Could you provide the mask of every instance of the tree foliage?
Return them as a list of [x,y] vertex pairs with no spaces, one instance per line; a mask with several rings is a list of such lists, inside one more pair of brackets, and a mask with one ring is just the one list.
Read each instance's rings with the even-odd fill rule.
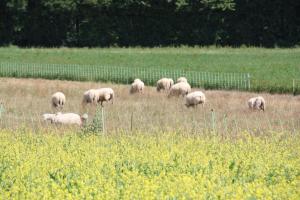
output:
[[269,47],[276,46],[290,46],[299,45],[300,37],[300,14],[296,11],[300,9],[300,2],[292,0],[212,0],[0,0],[0,45],[13,44],[24,46],[108,46],[116,45],[121,46],[150,46],[181,45],[230,45],[234,46],[245,45],[265,46]]

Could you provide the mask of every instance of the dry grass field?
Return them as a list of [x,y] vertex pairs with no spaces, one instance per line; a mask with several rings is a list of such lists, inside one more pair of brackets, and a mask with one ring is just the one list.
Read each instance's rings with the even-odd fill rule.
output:
[[181,131],[184,133],[192,133],[203,134],[213,131],[217,133],[233,135],[243,131],[247,131],[256,134],[264,132],[280,131],[281,132],[288,131],[295,132],[300,129],[300,98],[289,95],[273,95],[264,93],[260,93],[266,100],[267,104],[265,112],[260,111],[250,111],[247,106],[247,101],[250,97],[258,95],[254,93],[227,91],[204,91],[207,98],[207,102],[204,107],[190,108],[184,107],[184,98],[172,98],[168,99],[166,93],[158,93],[154,87],[146,87],[144,95],[129,95],[129,85],[118,85],[105,83],[65,81],[60,81],[36,79],[22,79],[0,78],[0,101],[3,103],[5,111],[0,120],[0,127],[12,129],[26,127],[37,129],[46,127],[51,129],[58,128],[51,124],[48,124],[42,121],[42,114],[54,112],[50,105],[50,98],[53,93],[57,91],[61,91],[66,94],[67,101],[65,106],[63,112],[70,112],[81,113],[88,112],[90,122],[93,117],[95,108],[82,109],[81,104],[82,96],[83,92],[91,88],[109,87],[113,88],[116,94],[116,98],[113,105],[109,103],[105,103],[105,132],[128,131],[128,130],[139,131]]

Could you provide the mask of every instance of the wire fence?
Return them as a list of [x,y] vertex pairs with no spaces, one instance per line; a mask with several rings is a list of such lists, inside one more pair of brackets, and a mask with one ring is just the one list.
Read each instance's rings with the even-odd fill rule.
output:
[[18,63],[0,62],[0,77],[33,78],[39,78],[65,80],[84,81],[109,82],[125,84],[129,84],[136,78],[142,79],[146,85],[156,86],[155,85],[158,79],[165,77],[171,78],[176,81],[176,79],[182,76],[187,78],[192,87],[198,87],[208,89],[241,90],[260,92],[279,93],[291,93],[295,95],[300,94],[300,79],[296,79],[280,81],[261,80],[255,79],[248,73],[232,73],[210,72],[205,72],[188,70],[170,69],[160,69],[156,67],[141,68],[135,67],[111,66],[99,65],[58,64],[48,64],[26,63]]
[[300,79],[293,79],[293,94],[296,95],[300,94]]
[[58,79],[63,80],[92,81],[98,81],[119,83],[128,84],[132,82],[136,78],[142,79],[146,85],[155,85],[158,80],[163,77],[171,78],[175,80],[180,77],[183,76],[187,78],[192,87],[202,87],[208,89],[226,89],[247,90],[251,89],[250,74],[244,73],[223,73],[203,72],[186,70],[168,69],[160,69],[152,67],[146,68],[125,67],[117,66],[84,65],[68,64],[46,64],[12,63],[2,63],[0,65],[0,77],[34,78]]
[[180,120],[175,123],[173,123],[175,119],[171,116],[167,119],[163,120],[160,118],[146,118],[148,119],[139,118],[140,113],[132,113],[130,117],[120,119],[119,122],[117,117],[108,113],[107,111],[104,118],[104,110],[101,109],[100,116],[91,117],[87,122],[86,126],[81,127],[81,128],[76,125],[72,126],[57,124],[51,124],[50,122],[44,121],[41,114],[36,112],[24,113],[19,113],[18,115],[6,114],[5,117],[0,118],[0,129],[17,130],[24,128],[24,129],[36,132],[47,130],[63,131],[70,130],[82,131],[84,133],[97,133],[128,132],[153,132],[157,131],[168,132],[181,131],[182,133],[193,134],[198,134],[213,133],[231,136],[238,135],[245,132],[253,134],[262,134],[274,132],[282,132],[299,133],[300,127],[300,119],[296,118],[287,119],[282,117],[279,112],[271,118],[263,114],[255,113],[249,116],[249,114],[239,115],[229,115],[217,112],[209,112],[201,113],[201,116],[192,115],[186,116],[186,120]]

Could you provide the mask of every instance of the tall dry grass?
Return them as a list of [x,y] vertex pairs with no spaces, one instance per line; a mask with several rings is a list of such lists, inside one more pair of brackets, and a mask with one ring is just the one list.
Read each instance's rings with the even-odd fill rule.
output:
[[207,98],[207,102],[204,107],[190,108],[184,107],[184,98],[172,98],[168,99],[166,93],[157,93],[154,87],[146,87],[144,95],[129,95],[129,85],[118,85],[106,83],[59,81],[36,79],[20,79],[2,78],[0,81],[0,99],[3,103],[5,111],[0,120],[0,128],[13,128],[28,127],[36,129],[45,127],[53,129],[58,127],[42,122],[42,114],[55,112],[51,109],[50,98],[55,91],[61,91],[66,94],[67,102],[62,112],[73,112],[78,113],[89,112],[90,121],[93,117],[95,108],[91,107],[84,109],[80,107],[83,92],[91,88],[108,87],[113,88],[116,94],[116,98],[113,105],[109,103],[105,103],[105,128],[107,132],[111,132],[123,130],[154,131],[176,131],[180,130],[187,133],[205,133],[213,131],[217,133],[228,134],[232,135],[242,131],[248,131],[254,133],[258,133],[268,131],[290,131],[295,132],[300,130],[300,98],[289,95],[274,95],[263,93],[259,94],[267,100],[266,112],[250,111],[247,106],[247,101],[250,97],[258,95],[254,93],[227,91],[204,91]]

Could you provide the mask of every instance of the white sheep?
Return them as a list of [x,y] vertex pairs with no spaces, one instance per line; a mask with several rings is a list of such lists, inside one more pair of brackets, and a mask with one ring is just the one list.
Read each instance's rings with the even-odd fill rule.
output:
[[43,115],[43,120],[46,121],[50,121],[52,123],[54,121],[56,114],[52,114],[46,113],[44,114]]
[[82,104],[83,105],[92,104],[96,104],[97,95],[97,91],[95,89],[92,89],[85,91],[83,95]]
[[131,85],[130,90],[130,94],[137,93],[143,93],[144,89],[144,82],[143,82],[139,79],[135,79],[133,83]]
[[175,96],[184,96],[191,92],[191,86],[186,82],[181,82],[177,83],[172,86],[168,95],[168,97]]
[[114,97],[114,93],[113,89],[109,88],[101,88],[96,90],[96,102],[99,103],[100,101],[101,106],[103,106],[103,102],[106,101],[106,102],[111,101],[112,105],[113,103]]
[[187,78],[183,77],[179,77],[177,80],[177,83],[184,82],[186,82],[187,84],[187,81],[188,83]]
[[157,81],[157,86],[156,88],[159,93],[161,90],[170,90],[170,89],[174,84],[174,83],[173,79],[169,78],[163,78]]
[[75,124],[81,126],[87,120],[88,116],[89,115],[85,114],[81,116],[77,114],[73,113],[64,113],[58,112],[60,113],[52,114],[47,114],[49,113],[43,114],[43,117],[45,121],[49,121],[52,123],[59,124],[63,124],[70,125]]
[[52,107],[58,109],[62,109],[65,104],[66,100],[66,99],[65,95],[61,92],[57,92],[53,94],[51,98]]
[[254,97],[249,99],[248,102],[248,107],[251,109],[263,110],[264,111],[266,107],[266,103],[263,97],[259,96],[258,97]]
[[206,100],[205,94],[203,92],[199,91],[194,91],[196,92],[192,92],[187,95],[185,100],[186,100],[185,106],[186,105],[188,107],[192,106],[193,107],[199,105],[197,104],[201,104],[204,105]]

